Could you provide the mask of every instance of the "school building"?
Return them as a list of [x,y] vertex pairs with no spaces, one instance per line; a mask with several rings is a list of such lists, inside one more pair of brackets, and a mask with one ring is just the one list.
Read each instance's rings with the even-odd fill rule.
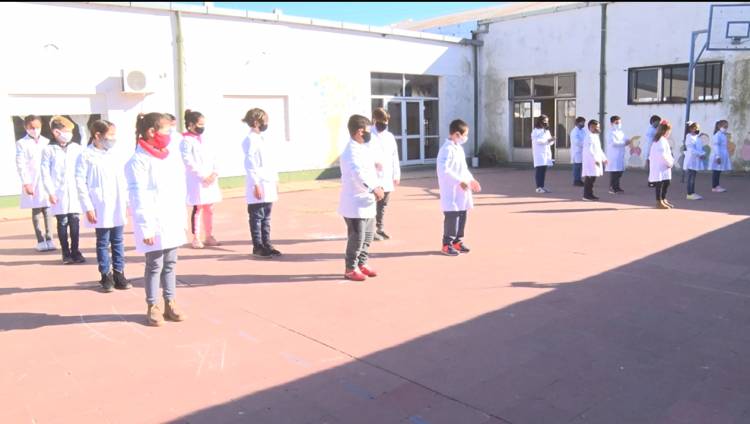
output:
[[[494,158],[500,161],[531,162],[530,135],[533,117],[545,114],[550,117],[551,130],[558,140],[554,154],[559,162],[569,163],[569,134],[577,115],[604,121],[605,129],[612,115],[621,115],[626,136],[644,136],[651,115],[656,114],[671,121],[674,129],[671,139],[673,147],[681,145],[685,119],[691,32],[708,29],[710,2],[519,2],[417,22],[401,22],[397,27],[414,30],[469,37],[473,34],[483,45],[478,48],[480,156]],[[712,135],[715,121],[726,118],[730,123],[730,150],[735,170],[750,170],[750,51],[705,51],[695,69],[690,120],[700,122],[703,132]],[[737,10],[734,25],[744,33],[750,32],[750,16]],[[641,166],[642,158],[629,156],[625,162],[632,166]],[[706,38],[704,34],[697,38],[696,55]],[[745,48],[750,48],[748,38],[741,38]]]
[[[470,159],[478,156],[480,163],[531,162],[530,134],[533,117],[546,113],[558,142],[554,151],[558,163],[569,163],[569,133],[576,115],[603,120],[606,129],[610,115],[621,115],[627,136],[642,136],[653,113],[673,122],[672,147],[681,144],[687,93],[687,68],[692,31],[707,29],[710,3],[520,2],[418,22],[404,22],[385,28],[289,16],[279,13],[259,13],[174,3],[120,2],[56,3],[16,3],[0,4],[6,24],[0,27],[6,63],[0,72],[0,133],[7,142],[0,143],[0,196],[19,194],[20,186],[14,163],[14,140],[23,136],[22,117],[28,114],[70,116],[78,125],[83,142],[88,139],[86,122],[100,117],[116,123],[120,142],[134,143],[134,123],[138,112],[163,111],[180,116],[185,108],[201,111],[207,118],[206,136],[220,141],[222,176],[244,176],[241,142],[248,130],[240,119],[249,108],[262,107],[270,113],[269,135],[283,143],[285,153],[282,178],[330,175],[348,138],[345,122],[352,113],[370,116],[373,107],[385,106],[391,114],[390,128],[399,143],[402,164],[433,164],[452,118],[465,119],[474,130],[465,148]],[[704,132],[711,135],[716,119],[729,119],[734,169],[750,171],[750,54],[746,51],[706,51],[696,67],[691,118],[701,123]],[[628,165],[641,166],[643,157],[627,156]]]
[[[88,141],[87,121],[101,117],[116,123],[119,143],[135,144],[134,127],[138,112],[167,111],[181,118],[184,108],[201,111],[207,118],[205,135],[221,142],[221,176],[244,176],[241,142],[249,130],[240,120],[248,109],[259,106],[270,113],[269,135],[284,145],[283,171],[314,177],[336,167],[338,158],[348,140],[347,119],[355,112],[370,117],[373,107],[385,106],[391,114],[390,128],[400,146],[403,164],[433,164],[451,119],[462,118],[474,127],[474,53],[469,41],[460,38],[421,32],[295,17],[277,13],[259,13],[173,3],[122,2],[54,3],[16,3],[0,4],[4,24],[0,29],[5,58],[0,86],[0,133],[6,142],[0,143],[0,195],[16,195],[21,191],[14,161],[14,141],[24,135],[22,119],[26,114],[71,116],[80,130],[79,137]],[[466,144],[467,155],[473,156],[473,143]]]

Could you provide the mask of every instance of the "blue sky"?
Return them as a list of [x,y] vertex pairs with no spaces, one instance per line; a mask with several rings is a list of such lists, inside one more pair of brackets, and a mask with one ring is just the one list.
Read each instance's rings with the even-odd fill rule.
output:
[[[341,3],[329,2],[214,2],[215,7],[221,7],[250,10],[269,13],[275,8],[281,9],[284,14],[380,26],[387,25],[405,20],[410,18],[416,21],[458,12],[503,4],[505,2],[345,2]],[[201,5],[201,2],[180,2]]]

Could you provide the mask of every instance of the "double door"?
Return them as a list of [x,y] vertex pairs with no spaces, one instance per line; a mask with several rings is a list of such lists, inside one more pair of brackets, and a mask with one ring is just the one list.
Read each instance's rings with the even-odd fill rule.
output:
[[373,99],[373,107],[385,107],[390,116],[389,131],[394,135],[398,147],[399,157],[402,164],[420,164],[434,161],[437,157],[440,145],[438,115],[438,99],[390,98]]

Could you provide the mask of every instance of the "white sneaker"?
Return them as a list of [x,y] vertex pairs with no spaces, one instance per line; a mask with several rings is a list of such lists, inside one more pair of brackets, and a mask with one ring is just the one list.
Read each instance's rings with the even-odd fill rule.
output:
[[43,252],[47,250],[48,249],[47,246],[46,242],[42,241],[43,242],[40,242],[36,245],[35,250],[38,252]]
[[536,188],[536,193],[543,194],[541,193],[545,193],[545,190],[543,188],[539,187],[540,188]]
[[542,189],[544,193],[551,193],[551,191],[543,187]]
[[719,193],[723,193],[727,191],[727,190],[720,186],[718,186],[714,188],[713,187],[712,192]]
[[53,251],[57,249],[55,244],[54,241],[50,240],[49,240],[47,241],[46,242],[46,246],[48,251]]
[[692,193],[694,194],[687,195],[686,199],[689,200],[702,200],[703,198],[703,197],[696,193]]

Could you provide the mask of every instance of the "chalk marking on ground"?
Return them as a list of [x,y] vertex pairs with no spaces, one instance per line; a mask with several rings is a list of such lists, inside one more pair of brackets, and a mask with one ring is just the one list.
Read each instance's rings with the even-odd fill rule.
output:
[[111,338],[102,333],[95,329],[86,322],[83,316],[79,314],[80,320],[83,325],[95,336],[103,339],[110,342],[115,343],[123,344],[124,342],[117,340]]

